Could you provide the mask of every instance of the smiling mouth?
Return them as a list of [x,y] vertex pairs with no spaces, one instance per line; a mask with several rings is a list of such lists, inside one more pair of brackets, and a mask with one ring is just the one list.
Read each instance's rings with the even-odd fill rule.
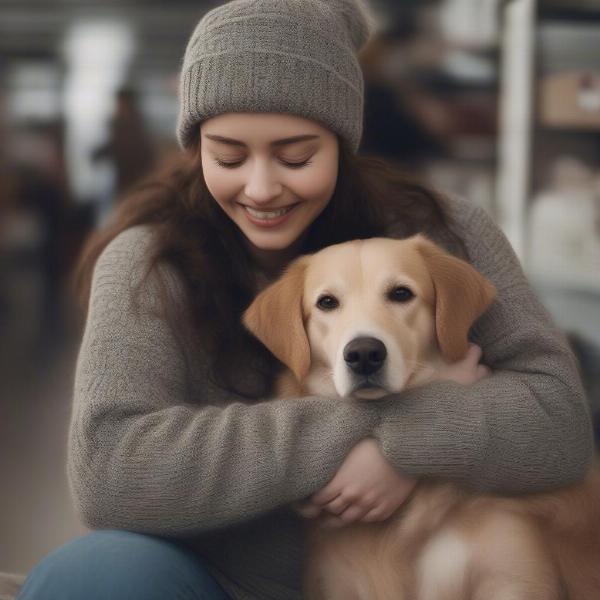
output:
[[256,218],[265,220],[278,218],[290,212],[293,208],[300,203],[297,203],[269,211],[263,210],[258,210],[246,205],[240,203],[241,206],[251,215]]

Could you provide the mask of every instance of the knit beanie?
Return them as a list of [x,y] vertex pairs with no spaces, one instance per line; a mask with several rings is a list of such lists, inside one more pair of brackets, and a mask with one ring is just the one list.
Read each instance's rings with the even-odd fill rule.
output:
[[356,152],[362,135],[364,81],[357,54],[372,33],[373,21],[361,0],[235,0],[210,10],[198,23],[187,45],[180,80],[180,107],[177,126],[177,137],[181,148],[188,148],[198,134],[200,122],[210,117],[229,112],[270,112],[287,113],[315,120],[337,134]]

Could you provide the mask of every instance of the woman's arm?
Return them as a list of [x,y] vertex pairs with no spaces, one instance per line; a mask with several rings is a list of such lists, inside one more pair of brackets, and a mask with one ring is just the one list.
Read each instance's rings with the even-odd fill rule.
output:
[[385,399],[379,403],[381,423],[374,431],[385,457],[402,472],[415,476],[437,476],[460,480],[478,488],[517,493],[538,491],[572,482],[582,477],[592,461],[593,439],[589,410],[573,355],[565,339],[528,284],[517,257],[505,236],[483,209],[455,200],[456,223],[464,223],[457,231],[464,241],[471,263],[498,288],[497,300],[472,328],[470,339],[482,347],[484,354],[482,362],[492,368],[492,375],[468,387],[452,381],[438,381]]
[[122,528],[163,535],[190,534],[227,525],[254,517],[308,495],[324,486],[333,476],[354,444],[371,433],[377,422],[377,411],[367,404],[309,397],[245,404],[234,396],[226,407],[211,405],[211,397],[202,398],[199,404],[188,403],[184,355],[158,303],[158,278],[168,286],[171,311],[185,310],[181,283],[174,270],[163,266],[154,270],[142,291],[137,313],[132,302],[133,289],[141,272],[148,249],[148,228],[136,226],[115,238],[99,258],[94,273],[89,313],[76,367],[74,398],[68,450],[68,473],[74,500],[85,524],[94,528]]

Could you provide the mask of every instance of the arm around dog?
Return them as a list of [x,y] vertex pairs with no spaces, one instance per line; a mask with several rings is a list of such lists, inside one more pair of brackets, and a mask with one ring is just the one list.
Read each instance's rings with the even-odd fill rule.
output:
[[108,245],[96,263],[88,316],[76,368],[74,402],[69,436],[68,472],[73,498],[85,524],[95,528],[120,528],[161,535],[191,534],[249,519],[313,493],[331,479],[352,447],[361,439],[369,435],[377,421],[376,411],[359,403],[339,402],[312,396],[247,404],[232,396],[229,404],[218,406],[211,397],[189,399],[184,353],[157,301],[159,282],[166,283],[173,311],[186,310],[176,271],[163,265],[152,272],[140,294],[137,312],[132,303],[132,286],[142,269],[147,250],[148,233],[143,226],[124,231]]
[[593,452],[593,438],[589,410],[574,357],[565,339],[529,285],[517,257],[505,236],[484,210],[457,199],[453,204],[458,235],[464,240],[471,264],[495,285],[498,292],[497,299],[471,329],[471,340],[483,348],[483,362],[492,369],[492,375],[471,386],[464,386],[451,381],[436,381],[387,398],[378,403],[381,421],[374,431],[385,457],[399,469],[413,476],[436,476],[459,480],[481,489],[518,493],[540,491],[579,480],[590,466]]

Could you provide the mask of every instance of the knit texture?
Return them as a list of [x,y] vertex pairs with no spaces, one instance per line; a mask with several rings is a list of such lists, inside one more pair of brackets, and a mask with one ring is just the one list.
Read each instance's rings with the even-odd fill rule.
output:
[[355,152],[360,144],[363,122],[363,76],[356,54],[368,39],[374,23],[360,0],[235,0],[209,11],[197,25],[187,45],[180,77],[180,108],[177,127],[178,141],[183,148],[188,148],[197,134],[200,122],[212,116],[229,112],[265,112],[288,113],[317,121],[339,135]]
[[304,521],[288,507],[291,502],[305,498],[325,486],[337,471],[350,449],[362,438],[374,435],[387,459],[401,471],[417,476],[445,476],[482,489],[519,493],[542,490],[572,482],[583,475],[592,458],[592,425],[574,358],[561,334],[531,289],[506,238],[483,210],[457,198],[447,204],[454,231],[464,240],[471,263],[497,286],[498,299],[472,329],[471,339],[481,345],[493,375],[469,387],[448,381],[436,382],[374,402],[335,400],[312,396],[249,403],[210,384],[206,376],[207,359],[192,336],[176,336],[157,300],[158,283],[167,284],[172,315],[189,315],[183,284],[176,271],[165,265],[153,270],[136,310],[131,293],[146,265],[153,231],[151,226],[136,226],[121,233],[104,249],[95,267],[88,317],[76,366],[74,398],[68,450],[68,474],[75,505],[84,523],[91,528],[120,528],[145,533],[183,538],[209,562],[212,573],[235,600],[300,600]]

